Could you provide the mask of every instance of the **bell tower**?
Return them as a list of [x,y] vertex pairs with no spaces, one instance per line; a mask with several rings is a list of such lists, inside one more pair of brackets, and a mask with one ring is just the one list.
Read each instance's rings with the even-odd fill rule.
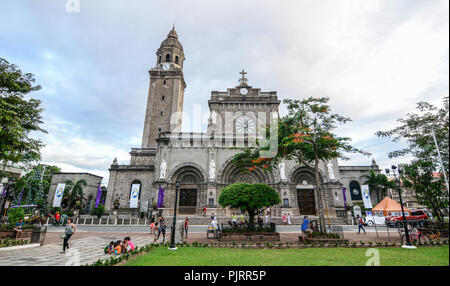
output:
[[156,140],[161,132],[177,132],[181,131],[182,118],[181,114],[183,110],[184,91],[186,87],[182,71],[184,59],[185,59],[182,45],[178,40],[178,35],[173,27],[159,48],[156,53],[156,66],[149,71],[150,77],[147,105],[144,126],[142,144],[142,148],[156,148],[157,144]]

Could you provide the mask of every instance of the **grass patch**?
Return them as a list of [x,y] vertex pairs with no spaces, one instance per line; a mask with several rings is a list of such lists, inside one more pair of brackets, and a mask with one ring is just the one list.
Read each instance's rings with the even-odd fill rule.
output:
[[[296,248],[282,249],[247,249],[225,248],[190,248],[182,247],[175,251],[171,251],[164,247],[159,248],[153,248],[149,253],[139,256],[134,259],[127,262],[125,266],[364,266],[369,257],[364,256],[368,248],[312,248],[300,249]],[[449,245],[435,247],[419,247],[415,250],[411,250],[398,248],[378,248],[380,255],[380,264],[383,266],[449,266]]]

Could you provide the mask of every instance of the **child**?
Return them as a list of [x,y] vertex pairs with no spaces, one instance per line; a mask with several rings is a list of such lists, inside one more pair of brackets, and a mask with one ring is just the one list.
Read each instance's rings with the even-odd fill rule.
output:
[[119,241],[116,241],[114,244],[114,254],[116,255],[120,255],[121,253],[121,249],[122,249]]
[[155,223],[154,232],[154,243],[156,243],[157,238],[156,233],[157,231],[158,233],[159,229],[158,223]]
[[114,241],[111,241],[104,249],[104,253],[107,254],[111,254],[114,250]]
[[154,221],[152,222],[151,222],[150,226],[150,230],[151,234],[156,234],[155,230],[155,226],[156,226]]
[[130,241],[130,237],[128,236],[124,238],[124,242],[126,245],[126,250],[127,252],[132,251],[136,248],[135,247],[131,240]]

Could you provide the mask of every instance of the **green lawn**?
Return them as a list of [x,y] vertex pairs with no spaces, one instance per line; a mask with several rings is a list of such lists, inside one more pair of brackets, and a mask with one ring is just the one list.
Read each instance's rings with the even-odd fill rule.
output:
[[[299,249],[295,248],[283,249],[247,249],[199,247],[182,247],[175,251],[171,251],[164,247],[154,248],[148,253],[139,256],[124,264],[130,266],[364,266],[370,257],[364,256],[368,248],[315,248]],[[399,248],[379,248],[380,258],[380,265],[385,266],[449,266],[449,245],[435,247],[420,247],[414,250],[403,249]]]

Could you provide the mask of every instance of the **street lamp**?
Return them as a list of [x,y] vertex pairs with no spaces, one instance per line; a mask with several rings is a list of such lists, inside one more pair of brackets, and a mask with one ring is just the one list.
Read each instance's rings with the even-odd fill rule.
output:
[[402,245],[402,249],[403,248],[415,249],[416,247],[412,245],[410,239],[409,235],[408,226],[404,210],[401,193],[400,184],[400,176],[402,173],[402,169],[398,167],[398,172],[399,176],[398,180],[395,171],[397,168],[397,166],[393,165],[391,166],[392,172],[392,173],[397,184],[397,188],[399,196],[400,203],[402,212],[404,229],[405,231],[406,241],[406,245]]
[[175,203],[174,208],[173,221],[171,233],[171,243],[169,249],[170,250],[177,250],[177,248],[175,245],[175,238],[176,224],[176,220],[177,202],[178,194],[180,182],[179,180],[176,181],[175,192]]

